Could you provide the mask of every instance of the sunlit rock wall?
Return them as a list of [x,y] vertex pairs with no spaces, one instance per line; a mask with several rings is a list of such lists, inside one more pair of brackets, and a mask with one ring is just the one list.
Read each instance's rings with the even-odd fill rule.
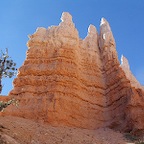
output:
[[117,54],[115,41],[108,22],[103,17],[100,26],[100,33],[99,35],[94,25],[90,25],[88,29],[88,34],[84,40],[80,39],[78,33],[72,20],[72,16],[68,13],[63,13],[61,18],[62,22],[57,26],[52,26],[47,29],[43,28],[38,28],[34,34],[30,36],[30,39],[27,44],[28,48],[26,59],[23,64],[19,69],[18,77],[13,82],[14,86],[13,90],[9,93],[9,97],[14,97],[20,101],[18,109],[11,106],[5,111],[4,115],[10,114],[13,115],[47,122],[53,125],[64,125],[90,129],[94,129],[106,126],[116,129],[127,130],[131,130],[134,128],[143,129],[144,127],[143,121],[144,117],[144,113],[142,109],[144,108],[144,99],[143,101],[144,93],[142,87],[132,74],[130,71],[127,60],[123,56],[123,63],[120,65]]

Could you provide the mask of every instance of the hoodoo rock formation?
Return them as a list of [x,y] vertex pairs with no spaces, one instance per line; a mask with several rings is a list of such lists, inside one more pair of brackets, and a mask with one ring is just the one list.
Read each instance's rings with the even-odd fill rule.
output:
[[109,23],[103,18],[102,18],[100,26],[100,33],[99,35],[94,25],[90,25],[88,29],[88,34],[84,40],[80,39],[70,14],[66,12],[62,14],[61,23],[57,26],[52,26],[47,29],[43,28],[38,28],[34,34],[30,36],[30,39],[27,44],[28,48],[26,59],[23,65],[19,68],[19,72],[16,79],[13,81],[14,86],[13,90],[9,93],[9,97],[13,97],[19,100],[19,107],[17,108],[11,106],[7,108],[3,114],[8,115],[8,114],[27,118],[45,121],[53,125],[64,125],[92,129],[106,126],[115,129],[126,131],[134,129],[144,129],[144,92],[143,88],[131,73],[127,59],[123,55],[121,65],[118,59],[115,42]]

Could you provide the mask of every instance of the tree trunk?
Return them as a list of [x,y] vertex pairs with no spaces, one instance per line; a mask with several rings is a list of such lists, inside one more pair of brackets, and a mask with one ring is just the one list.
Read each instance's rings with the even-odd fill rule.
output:
[[0,95],[2,91],[2,76],[0,76]]

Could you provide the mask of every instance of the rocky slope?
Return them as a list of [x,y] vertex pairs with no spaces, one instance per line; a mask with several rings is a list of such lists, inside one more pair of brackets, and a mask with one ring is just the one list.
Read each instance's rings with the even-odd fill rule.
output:
[[95,129],[106,126],[115,129],[126,131],[130,131],[134,129],[144,129],[144,92],[143,88],[132,74],[130,71],[127,59],[122,56],[122,63],[119,62],[116,49],[115,41],[108,22],[103,17],[100,26],[100,33],[99,35],[94,25],[90,25],[88,29],[88,34],[84,40],[80,39],[77,31],[69,13],[63,13],[61,18],[62,22],[57,26],[52,26],[47,29],[43,28],[38,28],[34,34],[30,36],[30,39],[27,44],[28,48],[26,59],[20,68],[17,77],[13,82],[14,86],[13,90],[9,94],[9,98],[14,97],[20,101],[18,109],[11,106],[7,108],[3,115],[11,115],[48,122],[50,124],[57,126],[63,125],[89,129]]

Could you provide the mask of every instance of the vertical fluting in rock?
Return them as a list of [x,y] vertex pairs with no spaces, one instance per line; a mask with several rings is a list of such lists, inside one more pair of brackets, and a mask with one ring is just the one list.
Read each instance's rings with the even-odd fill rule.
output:
[[111,29],[108,22],[107,23],[106,19],[102,18],[101,22],[100,27],[99,44],[101,52],[101,57],[103,65],[103,74],[105,82],[105,94],[106,102],[105,115],[107,116],[106,119],[106,123],[104,124],[108,125],[113,128],[123,124],[124,122],[123,120],[125,116],[125,106],[127,103],[127,98],[128,100],[127,94],[128,92],[129,82],[126,78],[123,72],[120,68],[119,66],[120,64],[118,60],[118,56],[117,55],[115,42]]
[[[143,100],[144,95],[142,89],[134,84],[135,79],[131,76],[129,76],[129,71],[128,62],[123,57],[123,63],[120,67],[116,49],[115,41],[108,22],[102,17],[99,35],[94,25],[90,25],[88,29],[88,34],[84,40],[80,40],[78,33],[72,20],[72,16],[68,13],[63,13],[61,18],[62,22],[57,26],[52,26],[47,29],[43,28],[38,28],[36,32],[32,35],[31,35],[27,45],[28,46],[27,57],[20,69],[17,78],[13,81],[14,89],[9,94],[9,96],[20,100],[19,108],[11,107],[6,110],[4,114],[8,114],[45,121],[53,125],[65,125],[93,129],[104,126],[108,126],[112,128],[127,130],[133,127],[137,128],[136,123],[136,119],[137,113],[135,113],[135,107],[139,115],[144,113],[140,109],[143,105],[144,101]],[[144,128],[144,124],[141,124],[142,119],[140,115],[137,124],[139,128]]]

